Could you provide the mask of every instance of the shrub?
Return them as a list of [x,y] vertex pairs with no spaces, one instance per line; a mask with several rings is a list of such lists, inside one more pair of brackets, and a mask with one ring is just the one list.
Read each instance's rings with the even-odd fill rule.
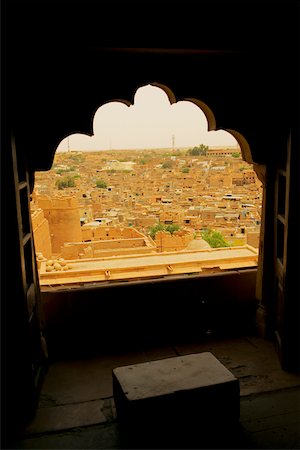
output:
[[103,180],[100,179],[96,181],[96,186],[97,188],[106,189],[107,187],[107,183]]
[[229,247],[229,245],[224,238],[220,232],[209,229],[202,231],[201,235],[202,239],[206,241],[212,248]]

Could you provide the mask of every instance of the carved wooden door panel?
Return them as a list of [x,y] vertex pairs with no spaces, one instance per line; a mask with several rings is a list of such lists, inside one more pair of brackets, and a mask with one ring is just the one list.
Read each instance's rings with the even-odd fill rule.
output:
[[300,199],[298,190],[300,173],[296,161],[293,157],[291,150],[291,134],[286,145],[286,151],[278,162],[276,170],[275,195],[275,259],[274,263],[275,267],[275,297],[276,301],[275,324],[275,335],[277,348],[282,367],[287,370],[299,370],[299,330],[299,302],[298,293],[296,286],[298,283],[297,279],[300,275],[296,270],[295,262],[297,259],[293,257],[293,253],[298,252],[299,230],[297,232],[297,218],[299,219],[298,207],[296,201]]
[[28,350],[27,358],[30,359],[28,366],[31,372],[28,376],[28,390],[29,408],[33,413],[37,404],[38,396],[44,371],[47,366],[47,354],[46,343],[43,335],[44,325],[44,319],[42,310],[38,275],[36,262],[30,211],[30,190],[29,173],[24,159],[22,154],[17,152],[14,139],[12,139],[11,145],[15,192],[18,229],[19,254],[22,278],[22,286],[20,290],[22,296],[20,310],[15,313],[20,313],[24,315],[24,337]]

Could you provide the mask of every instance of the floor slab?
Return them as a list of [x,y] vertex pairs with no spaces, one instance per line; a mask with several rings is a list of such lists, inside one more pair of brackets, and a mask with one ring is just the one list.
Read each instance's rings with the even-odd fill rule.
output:
[[103,400],[96,400],[87,402],[42,408],[40,408],[35,420],[27,427],[26,434],[34,434],[64,430],[79,427],[98,424],[105,423],[107,419],[103,413],[104,404]]
[[[52,362],[43,384],[38,408],[35,416],[25,431],[24,437],[15,448],[48,448],[63,449],[84,448],[89,449],[126,448],[120,437],[113,396],[112,370],[117,367],[165,358],[201,352],[211,352],[228,369],[238,378],[240,385],[241,403],[240,429],[237,433],[235,442],[231,441],[227,448],[296,448],[300,441],[299,430],[300,375],[286,372],[281,369],[273,343],[254,336],[248,336],[230,339],[209,339],[199,342],[143,348],[139,351],[100,355],[91,358],[56,361]],[[272,443],[272,447],[266,447],[268,442]],[[239,447],[242,441],[245,447]]]

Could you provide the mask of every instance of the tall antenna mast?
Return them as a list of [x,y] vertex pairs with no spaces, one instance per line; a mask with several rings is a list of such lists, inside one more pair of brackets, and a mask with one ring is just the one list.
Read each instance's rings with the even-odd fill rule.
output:
[[175,148],[175,136],[173,133],[172,138],[172,149],[174,152]]

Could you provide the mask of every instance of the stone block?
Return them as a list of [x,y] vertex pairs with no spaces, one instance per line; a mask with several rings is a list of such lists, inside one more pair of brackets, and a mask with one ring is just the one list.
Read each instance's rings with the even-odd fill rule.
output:
[[121,426],[125,425],[128,430],[153,434],[154,429],[171,433],[175,431],[191,429],[192,425],[202,432],[206,432],[208,428],[222,425],[238,423],[240,409],[239,380],[210,352],[203,352],[120,367],[113,369],[113,390],[118,420]]

